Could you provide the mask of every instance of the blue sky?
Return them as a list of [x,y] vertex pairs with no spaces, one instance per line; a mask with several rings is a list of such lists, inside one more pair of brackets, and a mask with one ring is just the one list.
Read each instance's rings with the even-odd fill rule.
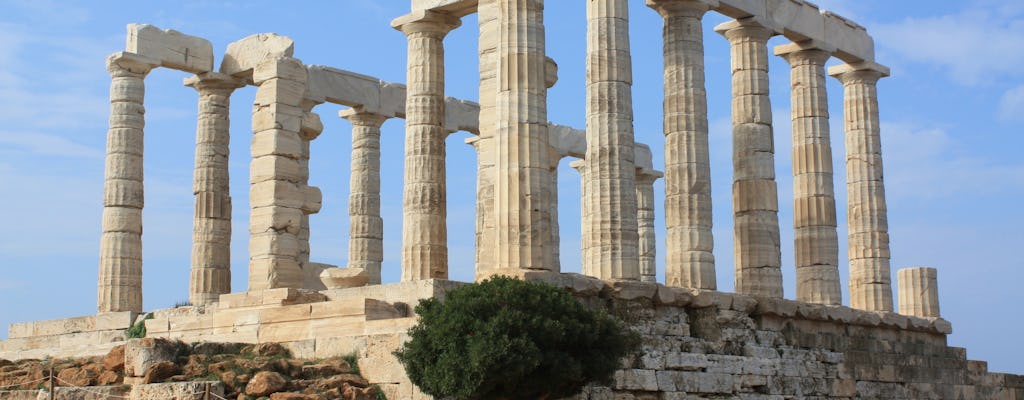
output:
[[[408,1],[273,2],[269,1],[92,2],[0,1],[0,178],[0,324],[92,314],[95,306],[109,76],[104,68],[104,57],[124,48],[126,23],[147,23],[210,39],[218,55],[231,42],[254,33],[275,32],[295,39],[295,56],[308,64],[328,65],[400,83],[405,80],[405,37],[388,26],[391,19],[408,12]],[[1024,158],[1019,156],[1024,139],[1024,3],[993,0],[957,1],[819,0],[818,4],[865,25],[876,40],[877,61],[892,68],[892,76],[879,82],[886,187],[894,269],[922,265],[938,267],[942,313],[955,327],[949,344],[967,348],[969,358],[989,361],[991,370],[1024,373],[1020,283],[1024,278],[1024,262],[1018,253],[1024,243]],[[186,73],[159,68],[147,77],[146,179],[144,295],[146,309],[164,308],[187,299],[193,198],[191,187],[197,94],[181,84]],[[710,29],[727,18],[711,12],[704,18],[717,269],[720,290],[732,291],[730,88],[728,43]],[[336,117],[339,106],[318,107],[326,130],[312,145],[311,183],[324,191],[323,211],[312,217],[312,260],[344,266],[347,258],[347,209],[350,124]],[[585,13],[582,1],[548,0],[546,9],[548,53],[559,65],[560,82],[549,92],[549,119],[557,124],[584,126]],[[652,146],[656,166],[663,165],[661,20],[637,0],[630,2],[636,139]],[[475,154],[462,131],[448,137],[448,220],[451,278],[472,280]],[[247,268],[248,163],[249,113],[255,89],[237,90],[232,100],[233,290],[245,290]],[[786,297],[794,297],[788,65],[774,56],[770,61]],[[403,121],[391,120],[384,124],[382,202],[385,229],[384,282],[399,280]],[[476,19],[471,15],[446,40],[447,95],[473,100],[477,99]],[[579,271],[579,177],[565,159],[559,169],[562,270]],[[828,80],[839,221],[845,221],[841,85]],[[663,187],[657,183],[658,203],[659,279],[663,279]],[[841,239],[840,261],[846,299],[846,246]],[[769,46],[788,42],[777,36]]]

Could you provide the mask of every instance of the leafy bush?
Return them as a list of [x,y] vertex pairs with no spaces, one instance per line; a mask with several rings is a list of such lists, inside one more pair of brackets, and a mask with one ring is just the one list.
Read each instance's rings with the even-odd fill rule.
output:
[[583,386],[591,382],[608,384],[623,357],[638,347],[639,337],[602,310],[591,310],[580,303],[564,290],[541,283],[528,282],[506,277],[495,277],[477,284],[461,287],[447,293],[444,303],[433,298],[422,300],[415,309],[421,320],[410,331],[411,339],[395,354],[403,364],[412,382],[424,392],[438,398],[471,399],[529,399],[566,397],[580,392]]
[[143,319],[139,320],[132,326],[126,331],[127,338],[144,338],[147,333],[144,321],[149,320],[154,318],[153,314],[149,312]]

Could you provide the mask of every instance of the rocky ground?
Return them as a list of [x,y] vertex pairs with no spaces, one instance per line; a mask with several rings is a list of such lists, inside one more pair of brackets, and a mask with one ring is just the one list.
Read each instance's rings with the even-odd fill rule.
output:
[[385,399],[380,391],[359,375],[353,359],[338,357],[319,360],[292,359],[287,350],[276,344],[247,345],[235,344],[203,343],[192,345],[170,341],[169,349],[173,354],[172,361],[149,362],[144,371],[126,371],[124,346],[118,346],[105,356],[92,358],[8,361],[0,358],[0,388],[15,389],[35,389],[48,387],[51,367],[56,378],[54,384],[58,386],[98,386],[149,383],[195,381],[219,381],[224,384],[226,397],[230,399],[247,400],[263,399],[276,400],[370,400]]

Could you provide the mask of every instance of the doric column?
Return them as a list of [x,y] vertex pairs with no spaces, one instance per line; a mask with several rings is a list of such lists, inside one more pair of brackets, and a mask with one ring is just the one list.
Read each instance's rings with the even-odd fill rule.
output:
[[443,39],[449,31],[459,26],[461,20],[448,14],[430,11],[418,11],[392,21],[392,26],[404,33],[408,41],[405,153],[403,203],[402,280],[407,281],[448,277],[447,262],[445,140],[449,132],[444,129],[445,114],[444,99],[444,58]]
[[844,114],[847,186],[848,253],[850,265],[850,304],[852,308],[876,311],[893,311],[890,263],[890,254],[883,172],[877,90],[877,80],[889,75],[889,68],[873,63],[863,63],[855,65],[842,65],[829,68],[829,74],[840,80],[844,87]]
[[550,269],[546,261],[550,260],[550,204],[547,187],[550,183],[550,168],[545,89],[546,85],[546,66],[542,0],[498,0],[497,93],[494,112],[495,134],[492,145],[496,162],[494,177],[494,190],[496,227],[495,254],[495,270]]
[[702,17],[709,8],[709,0],[647,0],[647,5],[658,11],[663,18],[664,92],[665,176],[666,260],[666,285],[713,290],[717,289],[713,251],[712,214],[707,108],[705,83]]
[[550,182],[548,186],[548,190],[551,207],[549,208],[550,214],[550,258],[547,264],[549,270],[556,272],[561,272],[560,257],[560,236],[558,216],[558,167],[561,157],[556,148],[551,146],[549,155],[551,163],[550,172]]
[[340,116],[346,119],[353,125],[349,206],[350,228],[348,268],[363,268],[369,277],[369,284],[381,284],[381,265],[383,258],[383,223],[380,206],[380,128],[387,118],[381,115],[354,109],[340,111]]
[[775,48],[775,54],[783,57],[791,66],[792,158],[793,172],[795,257],[798,301],[823,304],[838,305],[842,303],[838,266],[838,244],[828,107],[824,65],[830,57],[830,50],[822,48],[821,44],[808,41],[779,46]]
[[940,317],[937,278],[937,269],[929,267],[913,267],[899,270],[897,276],[898,280],[899,310],[900,314],[922,317]]
[[586,196],[597,200],[590,203],[595,207],[584,209],[593,221],[589,230],[582,233],[590,237],[590,247],[583,249],[584,263],[602,279],[639,280],[637,217],[631,89],[632,78],[628,30],[628,0],[587,0],[587,147],[585,161],[589,170]]
[[135,54],[122,52],[109,56],[106,61],[107,70],[111,75],[110,101],[111,105],[108,131],[104,189],[102,230],[99,269],[97,305],[99,312],[142,311],[142,211],[144,204],[143,169],[144,105],[144,78],[159,62]]
[[733,148],[734,179],[733,184],[734,244],[736,293],[769,297],[783,297],[778,215],[778,200],[774,166],[774,153],[771,106],[769,98],[767,41],[774,33],[773,29],[762,25],[752,17],[721,24],[714,29],[726,37],[731,44]]
[[322,195],[317,188],[308,186],[308,134],[303,132],[309,106],[303,108],[302,94],[305,90],[307,74],[305,68],[299,60],[286,57],[265,60],[253,70],[253,81],[258,86],[252,119],[253,138],[251,147],[252,159],[250,167],[250,195],[249,290],[254,291],[275,288],[302,288],[305,280],[305,272],[302,267],[306,252],[302,233],[304,216],[319,211]]
[[639,250],[639,260],[640,280],[644,282],[656,282],[656,238],[654,222],[655,216],[654,182],[663,175],[659,172],[638,168],[636,172],[636,191],[638,210],[637,220],[638,224]]
[[477,188],[475,242],[475,276],[478,281],[489,277],[495,263],[496,217],[494,213],[495,200],[494,195],[494,170],[495,164],[493,140],[496,128],[495,111],[497,91],[497,82],[496,78],[498,61],[497,53],[498,29],[497,0],[478,0],[477,10],[479,37],[478,44],[479,66],[479,135],[465,140],[472,144],[477,154]]
[[199,94],[193,191],[195,196],[195,210],[191,262],[191,272],[189,301],[193,305],[208,305],[218,301],[220,295],[230,293],[231,287],[230,255],[231,229],[231,214],[232,210],[229,180],[229,154],[230,132],[229,114],[230,96],[234,90],[244,86],[244,82],[224,74],[209,72],[186,79],[185,85],[196,89]]
[[[585,195],[588,183],[589,183],[586,175],[587,169],[587,165],[585,160],[573,160],[569,165],[579,173],[581,185],[580,190],[581,232],[587,232],[591,227],[592,220],[590,215],[586,212],[588,206],[588,202],[592,201],[591,197]],[[589,276],[596,276],[596,272],[591,270],[591,266],[587,264],[583,258],[581,258],[581,274]],[[590,246],[589,237],[585,234],[580,237],[581,252]]]

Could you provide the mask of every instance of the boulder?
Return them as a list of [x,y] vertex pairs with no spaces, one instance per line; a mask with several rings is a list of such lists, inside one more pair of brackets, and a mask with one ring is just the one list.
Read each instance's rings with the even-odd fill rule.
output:
[[172,361],[163,361],[154,363],[148,368],[143,377],[143,383],[147,384],[152,383],[156,383],[165,381],[174,376],[179,374],[181,371],[180,367]]
[[103,368],[108,371],[119,372],[123,372],[125,365],[125,345],[117,345],[107,355],[103,357],[102,362]]
[[257,397],[267,396],[271,394],[279,391],[285,387],[286,381],[284,377],[278,373],[274,372],[265,372],[257,372],[249,381],[245,388],[245,394],[250,396]]

